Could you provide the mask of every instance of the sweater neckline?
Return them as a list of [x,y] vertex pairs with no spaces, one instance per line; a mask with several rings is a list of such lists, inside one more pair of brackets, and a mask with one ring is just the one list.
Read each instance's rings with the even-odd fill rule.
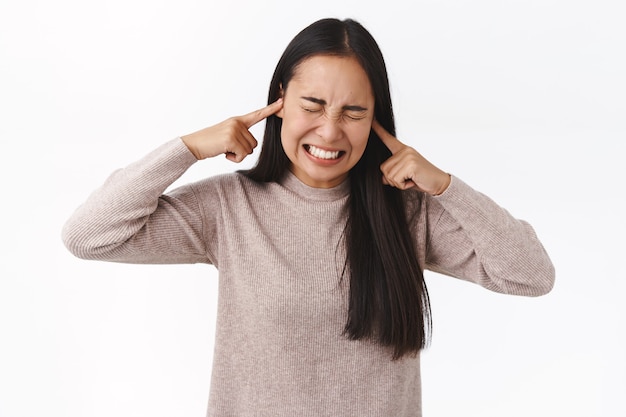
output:
[[304,183],[293,174],[290,170],[286,170],[286,172],[279,183],[284,187],[300,197],[309,200],[328,202],[336,201],[345,197],[349,194],[350,190],[349,182],[348,178],[338,185],[331,188],[317,188],[309,186]]

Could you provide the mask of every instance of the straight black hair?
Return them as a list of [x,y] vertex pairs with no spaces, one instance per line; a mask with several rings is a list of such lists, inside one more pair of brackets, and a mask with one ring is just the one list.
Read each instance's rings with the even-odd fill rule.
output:
[[[402,191],[383,184],[380,165],[392,155],[372,129],[363,156],[349,173],[350,185],[349,214],[345,231],[346,253],[346,269],[350,277],[349,304],[344,334],[352,340],[369,339],[393,349],[393,360],[408,354],[415,354],[428,344],[431,327],[430,303],[422,272],[408,227]],[[269,89],[268,104],[278,100],[282,87],[285,91],[301,62],[313,56],[326,55],[356,58],[369,77],[375,100],[375,119],[389,132],[395,136],[395,126],[387,71],[382,54],[375,40],[363,26],[354,20],[322,19],[303,29],[287,46],[276,67]],[[290,162],[281,145],[282,119],[274,115],[267,119],[262,147],[257,164],[243,174],[258,182],[279,181],[290,167]]]

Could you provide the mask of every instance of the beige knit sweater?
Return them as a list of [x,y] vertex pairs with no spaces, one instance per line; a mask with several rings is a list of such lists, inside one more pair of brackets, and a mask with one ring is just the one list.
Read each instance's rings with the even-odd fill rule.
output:
[[[79,258],[136,263],[210,263],[219,269],[218,315],[208,416],[328,417],[349,416],[421,416],[420,356],[391,361],[391,352],[371,342],[347,340],[342,334],[347,312],[346,279],[340,285],[339,276],[346,256],[341,237],[346,218],[347,182],[333,189],[311,189],[289,173],[281,183],[258,184],[237,173],[214,177],[161,194],[197,160],[177,137],[135,163],[115,173],[79,207],[63,228],[63,238],[67,248]],[[425,268],[471,281],[497,292],[533,296],[544,294],[554,286],[554,268],[530,225],[517,219],[454,176],[448,189],[436,198],[413,191],[405,191],[410,226],[420,264]]]

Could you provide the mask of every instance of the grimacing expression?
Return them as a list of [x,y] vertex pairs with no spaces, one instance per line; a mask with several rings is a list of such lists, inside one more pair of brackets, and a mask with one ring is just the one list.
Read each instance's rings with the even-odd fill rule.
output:
[[292,78],[283,92],[284,105],[277,115],[282,118],[281,141],[284,150],[290,161],[290,169],[299,180],[309,186],[319,188],[328,188],[336,186],[345,180],[350,170],[360,159],[366,147],[374,115],[374,97],[368,76],[355,58],[326,55],[317,55],[304,60],[299,64]]

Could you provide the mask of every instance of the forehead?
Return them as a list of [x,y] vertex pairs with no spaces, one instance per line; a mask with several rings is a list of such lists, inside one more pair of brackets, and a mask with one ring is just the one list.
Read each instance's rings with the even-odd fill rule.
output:
[[[365,71],[356,58],[330,55],[318,55],[306,59],[297,66],[292,79],[289,83],[288,88],[294,87],[301,94],[311,95],[325,100],[336,98],[366,100],[373,100],[373,94],[370,81]],[[324,97],[317,97],[323,94]]]

